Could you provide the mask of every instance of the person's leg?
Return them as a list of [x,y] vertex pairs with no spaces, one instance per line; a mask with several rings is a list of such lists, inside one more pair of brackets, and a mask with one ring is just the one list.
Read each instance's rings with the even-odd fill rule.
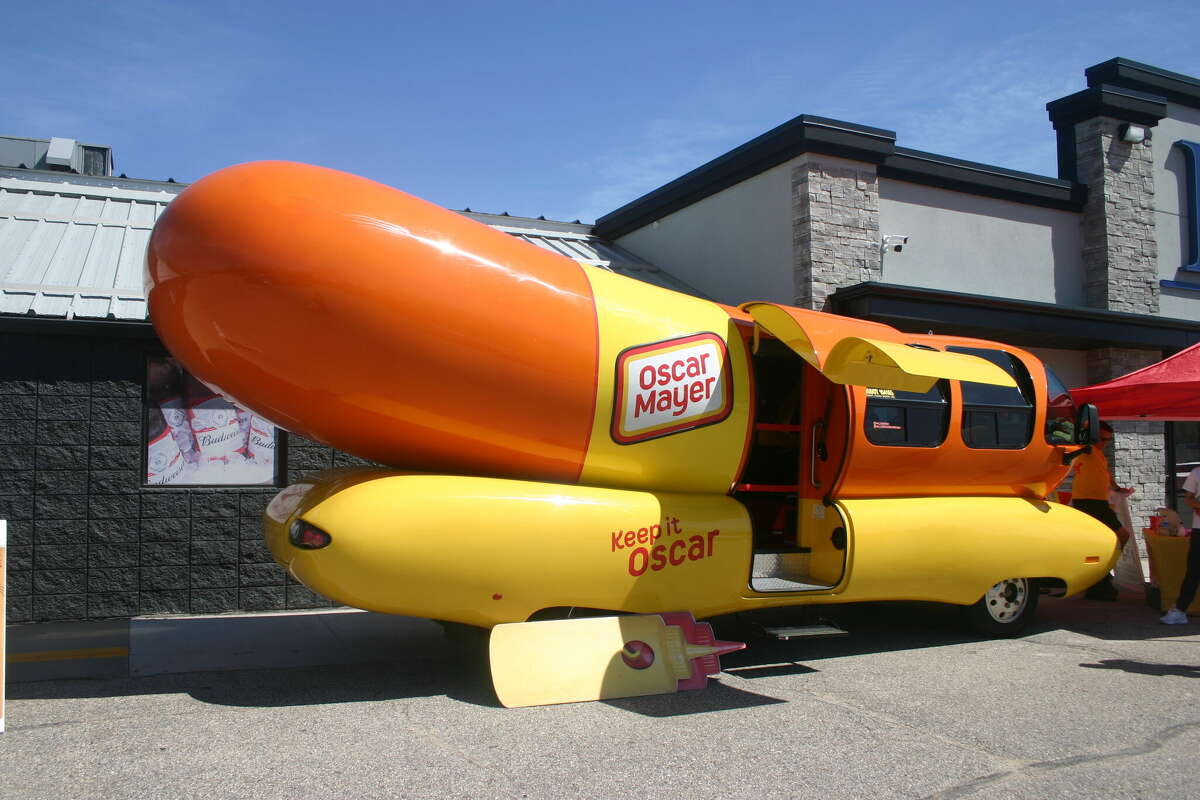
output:
[[[1072,505],[1079,510],[1098,520],[1112,530],[1118,539],[1119,547],[1123,548],[1129,538],[1129,531],[1125,529],[1107,501],[1101,500],[1083,499],[1074,501]],[[1099,581],[1085,591],[1085,597],[1092,600],[1113,601],[1118,600],[1118,590],[1113,582],[1111,573],[1106,573]]]
[[1190,539],[1188,553],[1186,573],[1181,585],[1175,607],[1185,613],[1194,600],[1197,590],[1200,586],[1200,545],[1197,541],[1200,537],[1200,530],[1193,529]]

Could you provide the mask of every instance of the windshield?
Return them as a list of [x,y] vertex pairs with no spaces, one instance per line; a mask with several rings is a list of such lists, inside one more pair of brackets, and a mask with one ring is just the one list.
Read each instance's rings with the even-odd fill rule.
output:
[[1052,444],[1071,444],[1075,442],[1075,428],[1076,406],[1068,390],[1051,368],[1047,365],[1045,366],[1047,390],[1046,441]]

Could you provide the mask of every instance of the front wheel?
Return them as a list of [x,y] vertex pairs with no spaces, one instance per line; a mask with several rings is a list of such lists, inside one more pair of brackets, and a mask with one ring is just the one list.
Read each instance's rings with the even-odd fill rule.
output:
[[994,637],[1011,637],[1020,634],[1034,618],[1039,598],[1039,589],[1035,579],[1014,578],[1001,581],[988,589],[981,599],[971,606],[965,608],[965,617],[972,630]]

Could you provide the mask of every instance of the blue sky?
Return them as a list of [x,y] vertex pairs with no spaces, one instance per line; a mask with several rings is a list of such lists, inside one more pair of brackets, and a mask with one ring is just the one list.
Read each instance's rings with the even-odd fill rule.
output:
[[62,136],[114,147],[117,171],[139,178],[189,180],[234,163],[271,157],[321,164],[370,177],[451,208],[589,222],[798,114],[812,114],[895,130],[899,145],[1040,174],[1055,175],[1054,140],[1044,103],[1085,88],[1084,68],[1117,56],[1200,77],[1200,5],[1182,2],[831,3],[757,2],[407,2],[23,2],[0,0],[9,73],[0,94],[0,134],[43,138]]

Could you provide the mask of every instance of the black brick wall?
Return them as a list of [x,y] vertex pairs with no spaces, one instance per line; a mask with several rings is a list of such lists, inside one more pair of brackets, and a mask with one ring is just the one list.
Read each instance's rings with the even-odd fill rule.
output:
[[[158,341],[144,335],[126,338],[9,332],[0,332],[0,519],[8,519],[8,622],[23,622],[118,617],[163,613],[209,613],[321,607],[332,603],[293,581],[270,557],[261,534],[261,514],[277,488],[186,489],[142,487],[143,399],[147,355],[163,353]],[[359,459],[284,433],[289,442],[282,450],[290,483],[313,469],[365,463]]]

